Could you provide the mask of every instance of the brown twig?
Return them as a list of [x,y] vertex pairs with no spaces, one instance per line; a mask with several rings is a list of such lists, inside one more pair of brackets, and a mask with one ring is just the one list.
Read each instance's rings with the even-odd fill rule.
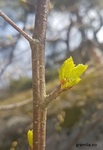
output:
[[[2,48],[0,49],[6,49],[10,48],[11,50],[10,51],[12,52],[10,52],[8,61],[3,67],[0,72],[0,77],[1,77],[7,68],[12,62],[12,61],[14,54],[15,48],[18,42],[21,37],[21,34],[19,33],[15,36],[17,37],[16,40],[13,40],[9,43],[3,44]],[[24,24],[24,26],[22,30],[25,30],[25,28],[27,13],[23,22]]]
[[61,85],[58,85],[55,89],[54,91],[47,95],[45,100],[43,104],[46,108],[50,102],[55,99],[62,93],[72,88],[72,87],[65,89],[61,89]]
[[10,104],[6,105],[2,105],[0,106],[0,110],[7,110],[17,108],[25,105],[33,101],[32,100],[31,98],[29,99],[27,99],[21,102]]
[[13,21],[0,10],[0,16],[3,18],[14,28],[24,37],[30,42],[32,41],[32,37],[31,37],[25,32],[16,25]]

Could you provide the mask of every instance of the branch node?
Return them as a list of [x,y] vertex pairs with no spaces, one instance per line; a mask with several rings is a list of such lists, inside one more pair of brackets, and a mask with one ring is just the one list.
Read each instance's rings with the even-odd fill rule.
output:
[[31,37],[24,31],[17,26],[9,17],[0,10],[0,15],[3,19],[4,17],[4,21],[5,20],[15,29],[26,39],[30,42],[32,41],[32,37]]

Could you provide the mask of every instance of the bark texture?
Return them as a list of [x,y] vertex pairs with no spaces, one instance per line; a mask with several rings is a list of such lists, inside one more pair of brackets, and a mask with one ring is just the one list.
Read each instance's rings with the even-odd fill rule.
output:
[[[35,22],[33,37],[35,40],[30,43],[32,51],[32,68],[33,86],[33,133],[34,137],[33,144],[33,150],[45,150],[46,132],[46,116],[47,112],[45,107],[42,107],[42,104],[45,100],[46,91],[45,84],[45,48],[46,30],[47,19],[48,7],[48,0],[38,0],[37,2],[37,6]],[[36,42],[34,41],[37,40]]]

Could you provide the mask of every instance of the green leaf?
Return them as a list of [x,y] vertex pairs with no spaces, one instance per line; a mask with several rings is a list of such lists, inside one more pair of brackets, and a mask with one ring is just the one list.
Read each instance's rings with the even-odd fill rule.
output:
[[28,130],[27,135],[29,145],[32,149],[33,145],[33,130]]
[[89,66],[81,64],[80,64],[76,66],[74,63],[73,59],[72,58],[71,56],[70,58],[69,58],[66,60],[64,62],[61,67],[59,71],[59,79],[61,84],[61,88],[64,89],[69,88],[73,86],[78,83],[81,79],[80,77],[87,68]]

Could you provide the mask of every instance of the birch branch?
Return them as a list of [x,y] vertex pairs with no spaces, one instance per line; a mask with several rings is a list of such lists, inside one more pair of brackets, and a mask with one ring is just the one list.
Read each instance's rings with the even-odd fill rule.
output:
[[16,25],[11,19],[0,10],[0,16],[3,18],[14,28],[26,39],[30,42],[32,41],[32,37],[31,37],[25,32]]

